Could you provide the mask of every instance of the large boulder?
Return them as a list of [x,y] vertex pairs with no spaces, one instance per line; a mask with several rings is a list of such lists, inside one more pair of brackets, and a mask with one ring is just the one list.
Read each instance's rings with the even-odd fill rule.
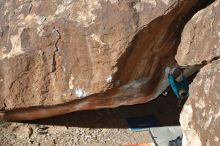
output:
[[183,139],[183,146],[220,146],[220,79],[220,28],[220,0],[217,0],[211,5],[205,9],[197,13],[190,21],[185,27],[182,36],[182,40],[180,45],[178,49],[176,59],[180,65],[190,65],[201,64],[204,66],[197,75],[193,82],[190,86],[190,96],[187,101],[181,113],[180,120],[184,136]]
[[143,103],[155,98],[168,86],[165,70],[166,66],[175,65],[176,63],[174,58],[180,39],[181,32],[185,24],[194,13],[210,2],[210,0],[129,0],[122,1],[118,0],[64,0],[16,1],[8,0],[6,1],[0,1],[0,100],[0,107],[3,111],[1,117],[7,120],[29,120],[48,117],[75,111],[109,107],[110,108],[122,105],[127,105]]

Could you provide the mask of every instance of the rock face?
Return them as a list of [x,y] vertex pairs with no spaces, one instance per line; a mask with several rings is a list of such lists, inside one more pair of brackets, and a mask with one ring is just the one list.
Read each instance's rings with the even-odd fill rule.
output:
[[197,13],[190,21],[186,26],[184,30],[182,35],[182,39],[176,58],[180,65],[186,65],[203,64],[204,66],[200,71],[194,80],[190,87],[190,96],[187,101],[182,111],[180,120],[184,135],[183,142],[183,146],[219,146],[220,144],[220,102],[220,58],[219,60],[220,52],[220,1],[218,0],[211,5],[205,9]]
[[211,2],[210,0],[129,0],[124,1],[116,0],[60,0],[55,2],[51,0],[45,1],[1,1],[0,4],[0,75],[0,108],[5,111],[0,116],[7,120],[29,120],[53,116],[79,110],[102,108],[106,107],[110,108],[122,105],[127,105],[143,103],[156,98],[167,86],[165,67],[176,64],[174,58],[180,39],[180,35],[185,24],[193,15],[196,12]]

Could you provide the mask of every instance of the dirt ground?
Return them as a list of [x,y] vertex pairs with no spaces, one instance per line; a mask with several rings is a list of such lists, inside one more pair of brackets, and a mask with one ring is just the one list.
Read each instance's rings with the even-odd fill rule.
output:
[[29,122],[19,123],[0,122],[0,146],[70,146],[120,146],[124,144],[140,144],[153,142],[153,141],[148,130],[145,131],[137,132],[130,131],[125,118],[130,117],[134,117],[150,115],[154,115],[160,122],[160,126],[175,126],[179,125],[179,115],[181,111],[182,107],[178,107],[177,100],[170,88],[167,89],[168,94],[167,96],[161,95],[156,99],[147,103],[138,105],[128,106],[122,106],[118,108],[112,109],[102,109],[90,111],[84,111],[76,112],[56,117]]
[[35,125],[26,124],[12,123],[6,123],[1,126],[1,131],[0,129],[1,134],[0,138],[1,142],[0,142],[2,146],[11,146],[9,145],[18,146],[117,146],[122,144],[137,143],[143,143],[152,141],[147,131],[141,132],[132,132],[127,129],[121,129],[117,128],[113,129],[105,128],[98,128],[94,129],[90,128],[70,127],[62,126],[57,126]]

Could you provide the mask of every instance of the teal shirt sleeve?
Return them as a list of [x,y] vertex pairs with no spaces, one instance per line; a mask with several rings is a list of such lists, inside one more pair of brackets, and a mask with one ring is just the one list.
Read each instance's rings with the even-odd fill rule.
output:
[[173,90],[175,95],[179,98],[180,98],[179,93],[178,85],[177,85],[175,80],[173,76],[169,74],[168,77],[168,79],[172,89]]

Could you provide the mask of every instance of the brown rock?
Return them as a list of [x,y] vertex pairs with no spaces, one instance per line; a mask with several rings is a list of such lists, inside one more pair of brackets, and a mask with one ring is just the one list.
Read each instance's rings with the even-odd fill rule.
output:
[[85,1],[61,0],[56,2],[49,0],[47,1],[1,1],[0,18],[1,33],[0,50],[0,91],[0,108],[6,111],[0,116],[7,120],[29,120],[48,117],[75,111],[100,108],[110,108],[122,105],[128,105],[142,103],[146,102],[155,98],[168,86],[165,73],[165,67],[171,65],[175,65],[174,55],[180,39],[180,34],[185,24],[194,13],[210,2],[209,0],[164,0],[160,1],[152,0],[128,0],[124,1],[114,0],[99,0]]
[[219,28],[220,24],[220,0],[217,0],[211,5],[205,9],[197,13],[190,21],[186,26],[183,32],[182,36],[182,40],[176,56],[177,62],[181,65],[193,65],[202,63],[204,66],[200,71],[190,86],[190,96],[187,101],[181,113],[180,121],[184,136],[183,139],[183,146],[219,146],[220,144],[220,102],[220,62],[219,58],[220,52],[220,32]]
[[190,96],[187,101],[182,111],[180,120],[184,135],[183,142],[183,146],[208,146],[206,145],[215,146],[219,146],[220,142],[220,106],[219,108],[220,102],[220,91],[219,93],[220,85],[220,60],[211,63],[202,68],[199,73],[194,80],[190,87]]
[[219,30],[220,22],[220,17],[219,0],[217,0],[217,1],[207,8],[198,12],[198,13],[194,15],[192,19],[186,25],[182,34],[181,41],[180,45],[177,51],[176,59],[179,65],[192,65],[204,63],[217,59],[220,55],[220,28]]

